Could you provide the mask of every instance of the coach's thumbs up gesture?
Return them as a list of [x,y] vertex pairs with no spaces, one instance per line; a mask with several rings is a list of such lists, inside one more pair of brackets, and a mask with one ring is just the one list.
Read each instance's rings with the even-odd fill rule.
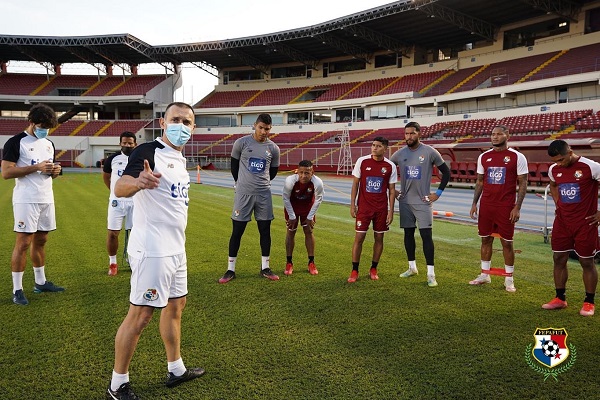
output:
[[153,172],[147,160],[144,160],[144,165],[137,178],[130,175],[124,175],[117,180],[114,191],[117,197],[130,197],[139,191],[145,189],[154,189],[159,186],[161,174],[157,172]]
[[159,186],[161,174],[159,173],[154,173],[150,167],[148,160],[144,160],[144,169],[139,175],[137,179],[137,185],[139,189],[153,189]]

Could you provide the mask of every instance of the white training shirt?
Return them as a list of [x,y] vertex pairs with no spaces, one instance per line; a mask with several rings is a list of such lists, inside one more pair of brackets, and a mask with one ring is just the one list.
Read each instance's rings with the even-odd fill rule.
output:
[[167,257],[185,253],[185,233],[188,212],[190,179],[186,166],[186,160],[181,153],[164,143],[159,137],[155,141],[138,145],[129,157],[129,161],[122,175],[129,175],[137,179],[144,166],[144,160],[148,160],[151,169],[156,173],[161,173],[159,188],[139,190],[134,196],[133,226],[128,245],[128,254],[135,258],[150,257]]
[[114,193],[114,189],[117,181],[122,175],[128,162],[128,157],[120,151],[110,156],[104,161],[103,172],[111,174],[110,183],[110,192],[109,201],[116,200],[133,202],[132,198],[121,198],[117,197]]
[[[54,162],[55,148],[53,143],[46,138],[40,139],[25,132],[23,132],[10,138],[6,143],[3,150],[3,160],[13,162],[19,167],[34,165],[47,160]],[[26,203],[54,203],[52,179],[50,175],[35,172],[15,179],[15,186],[13,192],[13,204]]]

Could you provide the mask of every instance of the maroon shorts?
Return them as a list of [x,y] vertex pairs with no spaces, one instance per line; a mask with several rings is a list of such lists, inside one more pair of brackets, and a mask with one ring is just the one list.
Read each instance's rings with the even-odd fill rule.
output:
[[593,257],[600,249],[600,241],[598,235],[598,227],[595,225],[591,225],[586,221],[564,223],[566,222],[556,215],[553,225],[551,240],[551,247],[554,252],[565,252],[574,250],[578,256],[584,258]]
[[[296,218],[295,222],[293,226],[288,228],[290,230],[296,230],[298,226],[299,221],[301,226],[305,226],[306,224],[308,214],[304,215],[296,214]],[[284,211],[285,219],[287,222],[289,219],[289,215],[286,209],[284,207]],[[313,219],[316,223],[316,214],[313,218]]]
[[478,219],[478,233],[480,237],[488,237],[495,233],[496,233],[504,240],[512,241],[514,236],[514,231],[515,225],[510,220],[510,213],[514,206],[499,206],[493,205],[481,206],[480,204]]
[[357,214],[355,224],[355,230],[358,232],[367,232],[372,220],[373,224],[373,230],[378,233],[386,232],[390,229],[386,223],[387,215],[387,211],[367,211],[361,212],[359,208],[359,212]]

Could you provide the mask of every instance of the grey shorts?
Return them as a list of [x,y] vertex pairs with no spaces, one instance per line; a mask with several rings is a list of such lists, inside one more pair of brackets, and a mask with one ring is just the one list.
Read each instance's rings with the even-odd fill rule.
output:
[[411,204],[399,203],[400,228],[416,228],[418,223],[419,229],[432,228],[433,220],[433,212],[431,204]]
[[252,212],[256,221],[274,220],[274,217],[271,191],[253,195],[235,194],[234,199],[234,205],[231,217],[233,220],[240,221],[251,221]]

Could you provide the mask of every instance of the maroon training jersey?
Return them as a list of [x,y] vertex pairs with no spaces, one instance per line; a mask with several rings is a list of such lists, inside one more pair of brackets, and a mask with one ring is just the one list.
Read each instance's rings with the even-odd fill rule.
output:
[[523,154],[513,149],[509,148],[501,151],[491,149],[481,154],[478,159],[477,166],[477,174],[483,175],[483,192],[480,200],[481,204],[511,207],[515,205],[517,180],[518,176],[528,174],[527,160]]
[[563,221],[578,222],[584,222],[586,217],[595,214],[598,210],[598,193],[600,177],[600,164],[584,157],[580,157],[579,160],[567,167],[564,167],[554,164],[549,168],[548,177],[558,185],[558,201],[556,213]]
[[370,155],[359,158],[355,165],[352,175],[359,178],[358,203],[358,209],[364,208],[375,211],[383,211],[387,212],[389,203],[388,191],[389,185],[397,183],[397,167],[391,161],[384,157],[382,161],[377,161]]

